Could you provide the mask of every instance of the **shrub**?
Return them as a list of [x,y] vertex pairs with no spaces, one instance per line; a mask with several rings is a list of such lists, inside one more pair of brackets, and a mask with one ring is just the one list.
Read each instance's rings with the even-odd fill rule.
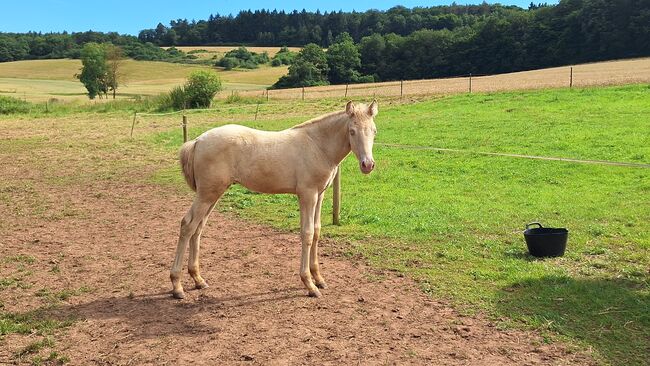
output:
[[226,71],[227,70],[230,70],[234,68],[239,67],[240,63],[239,59],[232,57],[223,57],[215,64],[218,66],[224,67]]
[[0,114],[26,113],[30,111],[32,107],[31,103],[18,99],[4,96],[0,96]]
[[241,68],[250,69],[255,69],[259,67],[258,64],[251,60],[249,60],[241,63],[240,66]]
[[181,110],[186,108],[186,98],[184,88],[181,86],[177,86],[167,93],[161,94],[154,98],[154,103],[157,105],[156,110],[161,111],[177,110]]
[[249,51],[248,51],[246,47],[240,46],[239,48],[231,50],[225,54],[225,57],[232,57],[241,60],[250,60],[252,59],[254,54]]
[[271,64],[273,66],[290,65],[293,61],[297,54],[296,52],[293,52],[289,50],[286,46],[283,46],[278,53],[274,56]]
[[253,61],[257,64],[264,64],[269,62],[270,60],[268,53],[265,51],[259,54],[255,53],[253,53]]
[[257,68],[259,64],[269,63],[270,59],[267,52],[264,52],[260,54],[249,51],[243,46],[226,53],[215,65],[223,67],[227,70],[230,70],[237,67],[249,69],[253,69]]
[[184,87],[185,101],[185,106],[188,108],[206,108],[210,106],[213,98],[222,88],[221,80],[214,72],[203,70],[199,70],[190,74]]
[[188,80],[183,86],[178,86],[174,88],[169,92],[161,95],[156,98],[156,102],[158,105],[158,110],[179,110],[189,108],[206,108],[210,106],[213,98],[222,88],[221,82],[218,76],[214,72],[203,70],[193,72],[189,75]]
[[170,91],[169,96],[169,100],[171,109],[177,110],[186,109],[186,94],[184,88],[181,86],[176,86]]
[[238,103],[242,101],[243,99],[237,92],[233,92],[230,96],[227,97],[225,102],[229,104],[234,103]]

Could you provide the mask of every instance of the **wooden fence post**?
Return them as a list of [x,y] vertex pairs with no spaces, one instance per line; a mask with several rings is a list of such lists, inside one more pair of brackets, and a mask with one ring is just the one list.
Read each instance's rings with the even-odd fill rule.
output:
[[260,108],[260,102],[258,101],[255,114],[254,120],[256,121],[258,116],[259,106]]
[[470,73],[469,76],[469,93],[472,93],[472,73]]
[[134,114],[131,130],[130,135],[131,139],[133,135],[134,126],[136,122],[137,114],[137,112],[134,112]]
[[333,183],[333,225],[340,225],[340,218],[341,196],[341,169],[339,164],[336,172]]
[[187,142],[187,116],[183,114],[182,123],[183,137],[183,141],[184,143]]
[[347,98],[348,92],[348,90],[349,84],[346,84],[345,95],[344,97]]
[[402,98],[403,94],[403,80],[401,80],[400,83],[400,98]]
[[269,99],[269,91],[267,88],[266,93],[266,100],[268,103]]
[[571,67],[570,70],[570,88],[572,88],[573,84],[573,67]]
[[304,102],[305,96],[305,89],[303,85],[302,90],[302,99]]

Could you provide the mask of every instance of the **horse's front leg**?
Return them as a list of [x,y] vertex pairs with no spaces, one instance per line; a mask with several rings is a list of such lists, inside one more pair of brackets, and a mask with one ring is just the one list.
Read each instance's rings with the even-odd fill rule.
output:
[[321,192],[318,196],[317,202],[314,215],[314,232],[313,239],[310,252],[310,271],[313,278],[316,286],[321,289],[326,289],[327,285],[320,272],[319,263],[318,247],[318,243],[320,235],[321,227],[321,211],[322,203],[324,196],[324,192]]
[[314,237],[314,216],[318,198],[318,191],[306,192],[299,193],[301,232],[301,242],[302,246],[301,259],[300,276],[303,283],[309,292],[309,296],[320,297],[321,293],[312,281],[309,265],[310,259],[310,251]]

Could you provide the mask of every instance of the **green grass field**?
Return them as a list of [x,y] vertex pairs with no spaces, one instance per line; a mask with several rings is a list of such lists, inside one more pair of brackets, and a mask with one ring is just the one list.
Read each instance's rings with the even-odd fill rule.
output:
[[[376,267],[400,272],[415,278],[425,292],[450,301],[465,312],[483,311],[498,320],[501,326],[535,328],[551,340],[560,340],[593,349],[604,363],[625,365],[646,364],[650,341],[650,224],[650,169],[488,156],[473,154],[404,149],[379,145],[375,147],[376,171],[370,176],[361,175],[354,157],[348,157],[343,164],[342,226],[330,226],[331,193],[324,204],[324,235],[337,240],[349,255],[361,255]],[[650,164],[650,85],[620,87],[450,96],[411,104],[380,106],[377,142],[461,149],[477,152],[498,152]],[[298,210],[295,197],[283,195],[259,195],[234,186],[226,195],[218,207],[244,217],[294,231],[298,228]],[[536,221],[571,231],[566,255],[561,258],[540,260],[527,255],[522,233],[526,223]],[[273,130],[284,129],[311,116],[280,117],[261,122],[243,121],[244,125]],[[177,130],[153,134],[147,141],[174,153],[182,141]],[[185,185],[175,164],[158,172],[152,179],[160,184]],[[207,129],[207,123],[191,130],[192,137]]]
[[[238,70],[224,71],[219,68],[212,68],[201,65],[191,65],[162,62],[125,60],[122,67],[122,85],[118,90],[118,98],[131,98],[137,95],[144,96],[155,95],[169,91],[175,86],[183,84],[189,74],[193,71],[201,69],[211,69],[219,74],[224,84],[225,94],[231,90],[251,90],[264,89],[274,83],[287,72],[287,67],[269,67],[265,66],[252,70]],[[53,98],[69,101],[83,101],[88,100],[84,86],[73,76],[81,71],[81,60],[62,59],[60,60],[35,60],[0,63],[0,95],[9,96],[35,102],[44,102]]]

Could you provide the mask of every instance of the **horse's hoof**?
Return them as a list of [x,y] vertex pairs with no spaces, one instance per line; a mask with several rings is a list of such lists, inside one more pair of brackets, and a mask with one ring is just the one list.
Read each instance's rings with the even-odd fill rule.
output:
[[320,289],[327,289],[328,287],[328,285],[323,281],[324,282],[316,283],[316,286]]
[[209,286],[205,281],[201,283],[197,283],[196,285],[196,289],[204,289],[209,287]]
[[321,292],[316,289],[317,290],[310,290],[309,292],[309,296],[312,297],[318,298],[322,297],[322,296]]
[[184,299],[185,295],[183,291],[174,291],[172,292],[173,298],[180,299]]

